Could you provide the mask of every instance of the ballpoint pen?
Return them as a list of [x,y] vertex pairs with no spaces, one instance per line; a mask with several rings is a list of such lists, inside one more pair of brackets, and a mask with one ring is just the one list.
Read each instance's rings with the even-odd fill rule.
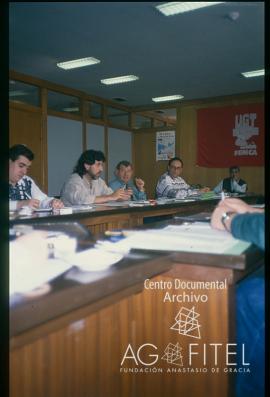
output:
[[24,193],[26,197],[30,200],[33,198],[25,191]]

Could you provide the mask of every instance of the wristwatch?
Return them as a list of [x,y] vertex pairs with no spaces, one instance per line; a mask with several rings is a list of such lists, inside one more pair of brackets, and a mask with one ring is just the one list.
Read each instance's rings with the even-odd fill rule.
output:
[[225,229],[229,232],[231,231],[227,228],[226,224],[226,221],[230,219],[233,214],[234,216],[235,212],[225,212],[222,214],[221,221]]

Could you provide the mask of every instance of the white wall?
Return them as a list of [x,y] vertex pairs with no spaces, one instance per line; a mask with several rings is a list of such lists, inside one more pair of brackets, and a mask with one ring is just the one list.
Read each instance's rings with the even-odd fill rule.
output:
[[103,152],[104,154],[105,150],[105,143],[104,130],[104,126],[86,123],[86,148],[88,149],[99,150]]
[[114,178],[114,173],[115,167],[120,160],[126,160],[132,162],[132,132],[128,131],[119,130],[114,128],[108,128],[108,181]]
[[[105,137],[104,126],[93,124],[88,124],[87,122],[86,127],[86,149],[100,150],[101,151],[105,154]],[[105,172],[102,172],[101,177],[102,179],[106,179],[106,175]]]
[[[77,161],[83,150],[82,143],[82,122],[53,116],[48,116],[47,124],[48,144],[48,194],[52,196],[59,195],[64,182],[72,172]],[[123,159],[132,162],[132,132],[120,130],[113,128],[108,128],[108,154],[107,158],[108,166],[108,178],[105,178],[105,173],[100,177],[109,181],[114,178],[114,172],[116,164]],[[105,143],[104,126],[92,124],[86,124],[86,145],[87,149],[100,150],[105,153]]]
[[72,172],[77,161],[82,152],[82,122],[78,121],[61,118],[60,117],[48,116],[47,123],[47,133],[48,155],[48,195],[52,196],[59,195],[63,184],[68,177]]

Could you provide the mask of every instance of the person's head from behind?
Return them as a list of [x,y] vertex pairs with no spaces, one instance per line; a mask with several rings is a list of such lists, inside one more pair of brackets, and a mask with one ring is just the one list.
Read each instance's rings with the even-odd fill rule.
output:
[[167,167],[169,175],[173,178],[179,177],[182,172],[183,168],[183,161],[178,157],[174,157],[170,159],[168,163],[168,167]]
[[88,174],[92,179],[98,179],[100,176],[103,170],[103,166],[106,159],[103,153],[104,152],[93,150],[85,150],[81,155],[74,169],[74,172],[79,174],[82,178],[84,174]]
[[128,183],[132,177],[133,173],[133,169],[132,165],[129,161],[123,160],[117,164],[115,173],[118,178],[125,183]]
[[28,170],[31,165],[33,158],[34,160],[34,155],[32,151],[25,145],[21,144],[16,144],[9,149],[9,179],[11,183],[16,183],[27,174]]
[[234,179],[238,180],[240,176],[240,168],[237,166],[231,166],[229,169],[230,176],[233,180]]

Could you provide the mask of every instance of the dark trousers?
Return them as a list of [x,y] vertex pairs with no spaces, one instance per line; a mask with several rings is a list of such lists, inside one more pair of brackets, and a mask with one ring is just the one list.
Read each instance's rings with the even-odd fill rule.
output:
[[[236,294],[237,302],[236,316],[237,314],[237,344],[239,351],[237,357],[241,359],[241,354],[242,344],[245,343],[245,362],[249,362],[250,373],[237,373],[236,382],[236,397],[264,397],[265,367],[265,281],[262,269],[238,283]],[[244,367],[239,361],[238,367]]]

